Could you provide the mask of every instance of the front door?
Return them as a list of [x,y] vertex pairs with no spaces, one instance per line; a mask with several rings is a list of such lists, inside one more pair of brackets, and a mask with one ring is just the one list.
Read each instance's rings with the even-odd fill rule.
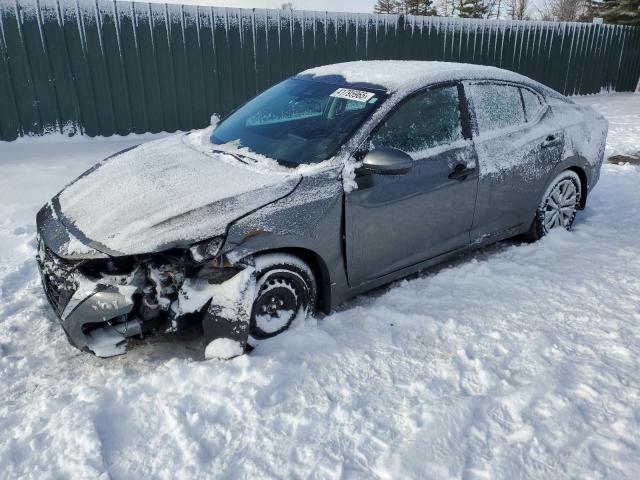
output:
[[401,175],[360,174],[356,179],[359,188],[345,195],[345,213],[347,264],[350,285],[355,286],[469,244],[469,233],[473,219],[478,179],[474,147],[468,136],[462,133],[468,131],[461,109],[462,86],[448,85],[426,90],[411,97],[394,110],[376,129],[370,139],[368,148],[393,147],[408,153],[414,160],[414,166],[408,173]]

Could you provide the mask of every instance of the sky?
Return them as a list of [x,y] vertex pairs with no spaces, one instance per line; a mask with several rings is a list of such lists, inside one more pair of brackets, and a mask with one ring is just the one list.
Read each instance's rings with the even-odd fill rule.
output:
[[[222,7],[251,8],[280,8],[282,4],[290,1],[296,10],[317,11],[351,12],[356,13],[373,13],[373,11],[376,0],[133,0],[156,3],[176,3],[196,5],[206,5]],[[537,9],[536,5],[540,5],[543,0],[531,0],[528,13],[535,16]]]
[[[303,10],[328,11],[361,12],[371,14],[376,0],[286,0],[286,1],[291,1],[296,9]],[[285,0],[184,0],[172,2],[167,0],[151,0],[152,2],[171,3],[181,3],[199,5],[204,5],[245,8],[280,8],[282,4]]]

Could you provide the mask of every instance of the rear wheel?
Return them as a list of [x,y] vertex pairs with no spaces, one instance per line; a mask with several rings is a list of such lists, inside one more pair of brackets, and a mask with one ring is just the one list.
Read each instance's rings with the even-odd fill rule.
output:
[[545,235],[551,230],[555,228],[564,228],[570,231],[581,201],[581,180],[577,173],[571,170],[566,170],[558,175],[549,185],[539,205],[533,222],[526,236],[529,241],[535,241]]
[[258,339],[270,338],[288,329],[296,318],[303,318],[315,312],[317,301],[317,285],[312,271],[306,264],[296,257],[288,254],[267,254],[256,258],[256,294],[251,313],[251,335]]

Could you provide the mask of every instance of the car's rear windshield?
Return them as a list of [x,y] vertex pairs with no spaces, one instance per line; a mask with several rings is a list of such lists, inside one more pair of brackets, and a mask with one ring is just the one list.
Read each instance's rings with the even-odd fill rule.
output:
[[285,165],[292,166],[315,163],[331,158],[339,148],[384,99],[384,94],[375,91],[294,78],[282,82],[264,92],[234,112],[217,126],[211,137],[212,144],[222,144],[236,142],[253,152],[276,160]]

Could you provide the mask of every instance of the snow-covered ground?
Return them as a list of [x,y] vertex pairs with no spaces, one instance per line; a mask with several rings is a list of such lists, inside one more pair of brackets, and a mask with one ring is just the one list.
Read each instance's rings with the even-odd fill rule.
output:
[[[62,186],[100,158],[140,141],[140,137],[97,139],[52,137],[0,145],[0,478],[128,479],[133,478],[385,478],[540,479],[637,478],[640,471],[640,167],[605,165],[600,182],[571,233],[556,232],[534,245],[506,242],[469,255],[443,267],[358,298],[325,319],[311,321],[262,344],[251,354],[228,362],[199,360],[203,344],[190,336],[154,338],[121,357],[103,360],[78,352],[68,344],[41,291],[34,261],[34,216],[38,208]],[[640,151],[640,94],[583,96],[577,101],[593,105],[610,117],[611,127],[608,154]]]
[[609,121],[609,130],[606,155],[609,156],[621,154],[640,154],[640,95],[632,93],[620,93],[609,95],[593,95],[573,97],[574,101],[581,104],[590,105],[603,114]]

